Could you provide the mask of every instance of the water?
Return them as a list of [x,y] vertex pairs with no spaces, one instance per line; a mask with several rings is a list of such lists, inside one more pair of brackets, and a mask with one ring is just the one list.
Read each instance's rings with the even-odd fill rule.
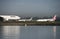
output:
[[[0,26],[0,39],[57,39],[58,38],[59,39],[59,30],[58,32],[59,28],[58,30],[59,26],[55,27],[55,28],[52,26]],[[56,30],[56,28],[57,28],[57,29]]]

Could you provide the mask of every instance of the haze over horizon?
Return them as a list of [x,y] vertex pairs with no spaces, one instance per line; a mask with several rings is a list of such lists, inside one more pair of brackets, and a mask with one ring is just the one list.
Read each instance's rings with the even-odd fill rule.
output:
[[8,15],[9,14],[23,16],[49,16],[56,15],[54,14],[60,15],[60,0],[0,0],[0,14],[7,14]]

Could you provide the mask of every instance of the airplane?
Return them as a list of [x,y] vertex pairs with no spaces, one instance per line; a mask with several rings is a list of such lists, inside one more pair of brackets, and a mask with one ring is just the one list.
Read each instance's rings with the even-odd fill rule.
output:
[[56,15],[53,16],[55,17],[48,19],[39,19],[35,21],[43,21],[41,22],[48,21],[55,21],[56,19]]
[[21,18],[19,16],[13,15],[0,15],[0,21],[4,20],[2,21],[14,20],[19,20]]
[[21,19],[17,21],[31,21],[32,20],[32,16],[30,19]]

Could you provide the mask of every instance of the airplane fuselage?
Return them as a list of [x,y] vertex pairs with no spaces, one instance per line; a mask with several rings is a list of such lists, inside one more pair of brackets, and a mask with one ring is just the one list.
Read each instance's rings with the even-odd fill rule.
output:
[[55,21],[52,19],[39,19],[36,21]]
[[53,18],[49,19],[39,19],[35,21],[55,21],[56,19],[56,14]]
[[0,15],[0,17],[2,17],[5,21],[12,20],[16,20],[20,19],[20,17],[15,15]]

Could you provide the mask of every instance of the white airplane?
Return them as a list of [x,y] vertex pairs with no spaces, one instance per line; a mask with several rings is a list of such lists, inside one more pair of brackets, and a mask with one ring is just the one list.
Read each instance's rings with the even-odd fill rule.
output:
[[0,15],[0,21],[3,17],[3,21],[14,20],[19,20],[21,18],[19,16],[13,15]]
[[30,19],[21,19],[17,21],[31,21],[32,20],[32,16]]
[[56,14],[53,18],[49,19],[39,19],[35,21],[43,21],[41,22],[46,21],[55,21],[56,19]]

